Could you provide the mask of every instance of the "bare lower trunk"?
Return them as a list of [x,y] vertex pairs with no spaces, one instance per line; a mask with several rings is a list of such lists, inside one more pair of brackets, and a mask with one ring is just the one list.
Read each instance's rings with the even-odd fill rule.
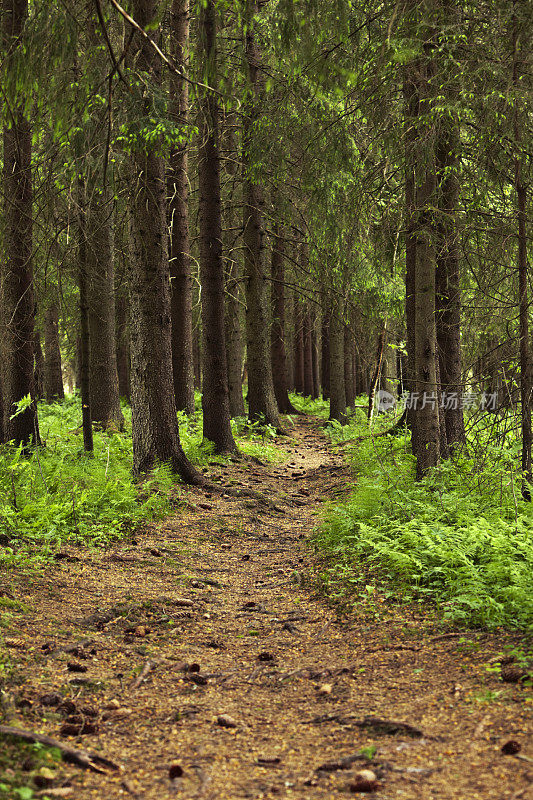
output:
[[[216,96],[206,89],[201,98],[199,161],[200,276],[202,288],[202,297],[203,431],[205,438],[213,442],[217,452],[236,452],[236,447],[231,430],[225,340],[224,299],[224,272],[222,252],[222,211],[221,206],[218,105]],[[200,57],[207,66],[207,83],[212,86],[216,84],[216,14],[214,0],[207,0],[200,13]]]
[[330,410],[329,419],[338,421],[343,425],[346,421],[346,400],[344,376],[344,325],[342,317],[342,310],[339,308],[332,308],[330,316],[329,335],[330,369]]
[[59,336],[59,306],[57,300],[53,299],[48,304],[45,310],[45,322],[44,326],[45,342],[44,373],[44,391],[47,404],[55,401],[64,399],[64,391],[60,349]]
[[348,407],[352,408],[354,404],[355,396],[353,373],[353,338],[349,328],[346,324],[344,330],[344,363],[345,385],[346,403]]
[[115,343],[114,251],[112,217],[113,207],[111,198],[99,193],[92,193],[88,200],[86,223],[86,244],[90,337],[90,372],[91,410],[93,422],[104,428],[122,429],[124,421],[120,403]]
[[302,307],[295,294],[293,303],[294,319],[294,331],[293,338],[294,360],[294,390],[300,394],[304,394],[304,331]]
[[304,395],[307,397],[311,397],[313,393],[312,355],[311,321],[308,307],[306,305],[303,315],[303,349],[304,371]]
[[314,321],[311,322],[311,336],[312,358],[313,386],[312,395],[313,399],[317,399],[320,395],[320,383],[319,360],[319,356],[316,325]]
[[[188,207],[188,152],[187,143],[182,143],[172,152],[170,160],[169,189],[169,219],[171,227],[170,249],[172,340],[173,383],[177,409],[194,414],[194,377],[192,323],[192,283],[190,259]],[[181,70],[186,70],[189,35],[189,0],[173,0],[171,11],[171,49],[176,64]],[[171,112],[176,124],[185,128],[188,122],[188,83],[172,72],[170,80]]]
[[321,372],[322,394],[324,399],[328,399],[330,392],[330,361],[329,338],[330,315],[329,310],[324,309],[322,319],[322,337],[321,360]]
[[127,297],[121,286],[116,290],[116,355],[119,391],[119,396],[130,402],[131,398],[130,373],[130,355],[129,332],[129,314]]
[[279,236],[279,226],[276,222],[274,229],[274,233],[272,249],[271,276],[272,324],[271,341],[271,355],[274,386],[277,403],[281,413],[294,413],[294,409],[289,399],[288,392],[288,375],[285,345],[285,287],[283,243]]
[[34,376],[34,386],[36,399],[42,399],[44,396],[44,355],[42,347],[40,330],[36,328],[34,331],[34,357],[35,361]]

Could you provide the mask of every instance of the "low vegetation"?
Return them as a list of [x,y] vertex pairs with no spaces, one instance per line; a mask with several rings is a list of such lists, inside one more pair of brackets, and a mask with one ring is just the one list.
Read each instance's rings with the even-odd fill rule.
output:
[[341,597],[386,602],[401,600],[433,603],[443,616],[456,623],[494,627],[499,626],[527,628],[533,621],[533,541],[531,535],[533,516],[531,504],[523,501],[519,490],[521,475],[515,472],[520,443],[513,420],[502,417],[474,417],[469,421],[468,444],[448,462],[444,462],[422,481],[416,482],[409,434],[404,427],[391,435],[383,434],[393,424],[386,414],[370,426],[359,410],[348,425],[329,427],[331,438],[343,448],[354,472],[354,486],[346,500],[329,505],[324,523],[314,540],[319,551],[327,557],[320,578],[328,591]]
[[[123,409],[126,422],[124,432],[94,432],[94,455],[84,454],[80,422],[81,416],[79,398],[70,395],[62,403],[38,404],[43,447],[36,448],[28,458],[21,447],[0,446],[0,526],[1,532],[0,565],[37,566],[47,560],[66,543],[100,546],[111,540],[120,538],[143,521],[160,518],[180,501],[179,484],[166,466],[158,466],[140,485],[134,482],[131,472],[132,459],[131,410],[127,405]],[[232,421],[234,433],[242,455],[269,461],[280,461],[284,456],[272,442],[276,432],[268,426],[252,425],[240,419]],[[197,466],[225,459],[213,455],[211,445],[203,441],[201,409],[192,418],[180,413],[180,432],[182,444],[188,456]]]

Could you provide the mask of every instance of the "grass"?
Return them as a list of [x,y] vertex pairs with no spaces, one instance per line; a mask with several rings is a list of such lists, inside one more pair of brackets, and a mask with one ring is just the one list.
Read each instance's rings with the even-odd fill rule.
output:
[[343,449],[354,473],[354,483],[346,500],[328,506],[323,524],[313,540],[318,552],[326,557],[319,577],[325,590],[339,598],[376,605],[400,601],[416,601],[435,607],[443,617],[456,623],[486,627],[531,628],[533,624],[533,505],[522,501],[519,490],[519,443],[508,420],[492,420],[490,428],[485,417],[471,422],[467,447],[452,460],[444,463],[429,477],[418,483],[414,479],[414,463],[407,430],[395,435],[375,436],[393,424],[387,416],[378,417],[371,429],[361,413],[345,426],[328,426],[329,434],[335,443],[348,442]]
[[[0,448],[0,565],[35,567],[46,563],[65,543],[101,546],[110,540],[119,539],[144,521],[160,518],[169,512],[176,500],[178,479],[164,466],[157,467],[140,485],[132,480],[131,410],[126,405],[123,410],[126,422],[124,432],[103,433],[94,431],[94,455],[90,458],[84,453],[80,428],[81,415],[79,398],[70,395],[63,402],[50,405],[39,403],[39,416],[41,435],[45,446],[38,448],[28,458],[21,450],[5,445]],[[267,427],[247,424],[245,420],[235,420],[232,425],[239,449],[243,454],[269,461],[281,461],[285,456],[274,443],[275,432]],[[188,457],[198,466],[225,459],[213,455],[211,444],[203,441],[201,411],[191,418],[179,414],[181,442]]]

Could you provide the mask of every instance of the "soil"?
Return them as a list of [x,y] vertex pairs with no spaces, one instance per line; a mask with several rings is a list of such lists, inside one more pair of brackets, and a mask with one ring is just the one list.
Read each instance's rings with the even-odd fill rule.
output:
[[[3,593],[27,606],[4,632],[11,657],[2,720],[106,756],[121,768],[99,773],[62,765],[45,796],[69,796],[80,800],[135,797],[157,800],[169,798],[291,798],[305,800],[358,796],[356,789],[372,789],[376,798],[483,800],[533,798],[532,700],[524,683],[506,683],[486,666],[507,646],[523,644],[515,634],[447,628],[431,611],[369,602],[347,610],[320,595],[314,577],[322,566],[307,542],[320,518],[323,502],[341,495],[353,479],[341,456],[325,439],[316,420],[301,417],[290,436],[278,440],[288,459],[281,465],[236,462],[209,468],[210,478],[228,486],[258,490],[257,497],[230,496],[194,489],[181,492],[186,500],[172,517],[136,533],[135,539],[104,550],[68,549],[44,576],[11,578]],[[506,756],[501,748],[515,740],[520,751]],[[364,782],[356,773],[365,769],[375,773]]]

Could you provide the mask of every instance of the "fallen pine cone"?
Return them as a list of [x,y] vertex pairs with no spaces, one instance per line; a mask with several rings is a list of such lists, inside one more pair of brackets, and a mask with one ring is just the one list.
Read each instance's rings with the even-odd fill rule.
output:
[[521,744],[514,740],[510,740],[504,744],[501,748],[501,752],[505,755],[514,755],[521,751]]
[[220,727],[229,728],[237,728],[237,722],[230,716],[225,714],[217,715],[217,723]]
[[504,666],[501,671],[501,675],[502,681],[510,683],[518,683],[527,678],[530,677],[530,673],[528,671],[512,665]]

